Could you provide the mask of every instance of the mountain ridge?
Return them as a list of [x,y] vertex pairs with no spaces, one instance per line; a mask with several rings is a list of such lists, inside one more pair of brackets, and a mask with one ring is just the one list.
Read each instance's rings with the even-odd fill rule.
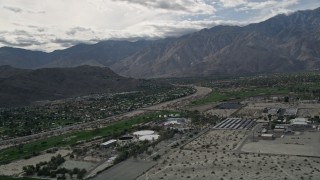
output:
[[[185,35],[180,37],[157,40],[129,42],[123,41],[106,41],[91,45],[80,44],[64,50],[59,50],[49,53],[28,52],[22,51],[20,56],[16,54],[3,55],[0,47],[0,64],[8,63],[13,66],[23,68],[68,67],[75,67],[81,65],[107,66],[117,73],[123,76],[139,78],[174,77],[195,76],[204,76],[218,74],[254,73],[265,72],[284,72],[291,71],[312,70],[320,68],[320,8],[312,10],[298,11],[288,15],[278,15],[265,21],[244,26],[230,26],[222,25],[207,29],[203,29],[197,32]],[[32,59],[32,53],[38,53],[33,57],[37,57]],[[12,63],[9,57],[13,57]],[[14,59],[19,56],[20,60]],[[26,64],[29,60],[31,64]],[[19,66],[19,60],[22,62]]]
[[19,48],[7,47],[0,47],[0,65],[8,65],[19,68],[28,69],[35,69],[51,67],[75,67],[83,65],[93,65],[102,67],[104,66],[108,66],[121,59],[130,55],[148,45],[152,42],[151,41],[143,40],[133,42],[125,41],[119,41],[110,40],[106,41],[102,41],[95,44],[79,44],[66,49],[60,50],[56,50],[50,53],[39,51],[33,51]]
[[[239,26],[217,26],[210,29],[206,29],[180,38],[163,46],[159,46],[147,53],[143,52],[137,53],[113,65],[112,69],[122,75],[137,77],[156,77],[185,76],[221,74],[253,73],[262,72],[282,72],[302,70],[311,70],[319,68],[320,54],[320,7],[314,10],[301,11],[288,15],[279,15],[265,21],[241,27]],[[164,53],[156,53],[159,48],[171,50]],[[150,64],[151,59],[153,63],[151,67]],[[141,69],[149,69],[144,71]],[[120,65],[125,63],[125,66]]]

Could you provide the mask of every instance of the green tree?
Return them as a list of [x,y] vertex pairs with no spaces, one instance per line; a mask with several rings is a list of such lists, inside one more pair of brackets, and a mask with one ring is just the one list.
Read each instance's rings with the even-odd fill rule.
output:
[[78,172],[77,177],[78,179],[81,180],[82,180],[87,172],[86,169],[82,169]]
[[285,97],[284,98],[284,102],[289,102],[289,97],[287,96]]
[[26,175],[31,176],[29,175],[34,175],[35,171],[36,173],[36,168],[32,165],[27,165],[29,166],[25,166],[24,165],[23,170],[26,174]]

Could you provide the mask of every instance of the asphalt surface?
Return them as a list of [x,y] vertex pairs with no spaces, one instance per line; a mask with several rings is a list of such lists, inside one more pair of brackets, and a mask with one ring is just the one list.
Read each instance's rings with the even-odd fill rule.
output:
[[131,158],[118,164],[99,174],[95,177],[90,179],[95,180],[133,180],[157,164],[156,163],[155,161],[143,161]]

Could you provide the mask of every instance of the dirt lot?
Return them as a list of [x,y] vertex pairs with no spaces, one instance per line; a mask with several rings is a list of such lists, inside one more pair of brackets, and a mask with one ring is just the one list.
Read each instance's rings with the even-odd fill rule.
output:
[[249,102],[246,107],[242,108],[237,114],[237,116],[245,116],[258,117],[263,115],[263,109],[266,108],[297,108],[298,110],[297,116],[300,117],[309,117],[320,116],[320,104],[311,104],[299,103],[291,104],[278,102],[276,103],[272,102],[270,103],[254,102],[256,103],[250,102]]
[[301,117],[309,117],[320,116],[320,106],[319,108],[315,108],[303,109],[299,109],[298,112],[298,116]]
[[222,118],[228,117],[238,109],[212,109],[207,111],[206,112],[206,113],[211,115],[215,115]]
[[3,165],[0,166],[0,174],[9,176],[18,175],[22,173],[23,172],[22,167],[28,165],[36,165],[37,163],[50,160],[52,156],[56,156],[59,154],[63,156],[66,156],[67,154],[73,152],[69,150],[60,150],[53,154],[48,153],[33,157],[29,159],[25,159],[16,161],[9,164]]
[[285,138],[277,138],[274,140],[260,140],[257,142],[250,142],[246,144],[242,147],[242,151],[247,152],[259,152],[264,153],[285,154],[298,155],[315,156],[319,156],[320,158],[320,132],[305,132],[301,134],[291,135],[287,135],[283,137]]
[[156,166],[146,173],[138,178],[139,180],[148,179],[171,179],[173,180],[192,179],[263,179],[267,180],[274,179],[312,179],[317,180],[320,176],[320,159],[316,158],[306,158],[294,156],[278,155],[277,156],[254,154],[244,154],[230,153],[216,152],[181,150],[173,154],[168,158],[162,161]]
[[[196,180],[201,179],[257,179],[261,180],[296,179],[304,179],[319,180],[320,174],[320,158],[316,157],[305,157],[293,155],[298,152],[303,155],[319,155],[320,141],[319,132],[310,132],[289,136],[287,138],[267,141],[261,141],[253,143],[248,143],[241,149],[253,149],[259,147],[260,149],[252,152],[242,152],[238,150],[237,144],[241,146],[244,140],[250,141],[250,138],[246,139],[246,135],[251,134],[251,132],[228,130],[212,130],[207,133],[199,137],[188,144],[183,149],[179,149],[170,154],[163,156],[158,162],[158,164],[139,177],[138,180],[151,179],[160,179],[177,180],[192,179]],[[285,152],[288,154],[270,154],[274,152]],[[264,150],[264,153],[258,153],[259,151]],[[268,145],[258,143],[269,143]],[[298,145],[300,143],[304,145]]]
[[237,116],[250,117],[259,117],[263,115],[263,110],[266,108],[272,108],[276,107],[281,108],[286,108],[290,105],[289,104],[279,103],[254,103],[250,102],[236,114]]
[[87,170],[88,171],[92,169],[92,168],[96,166],[96,164],[94,163],[83,161],[78,161],[67,159],[69,160],[67,160],[59,167],[63,167],[67,169],[72,169],[76,168],[83,169],[83,168]]
[[201,136],[185,146],[184,148],[187,149],[198,149],[209,150],[207,149],[216,150],[230,150],[234,149],[237,145],[239,141],[243,139],[245,135],[245,131],[235,130],[212,130],[205,134],[206,135]]

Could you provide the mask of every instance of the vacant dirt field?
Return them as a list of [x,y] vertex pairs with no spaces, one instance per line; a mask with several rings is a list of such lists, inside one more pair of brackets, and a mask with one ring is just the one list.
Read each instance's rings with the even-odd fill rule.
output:
[[207,111],[206,112],[206,113],[211,115],[215,115],[222,118],[227,117],[228,117],[237,110],[235,109],[212,109]]
[[96,164],[94,163],[83,161],[78,161],[67,159],[69,160],[67,160],[59,167],[63,167],[67,169],[72,169],[76,168],[83,169],[83,168],[87,170],[88,171],[92,169],[92,168],[96,166]]
[[283,137],[285,138],[277,138],[274,140],[260,140],[257,142],[250,142],[246,144],[242,147],[242,151],[247,152],[259,152],[264,153],[285,154],[298,155],[315,156],[319,156],[320,158],[320,132],[304,132],[303,134],[291,135],[287,135]]
[[301,117],[307,117],[311,118],[315,116],[320,116],[320,108],[311,108],[307,109],[299,109],[298,112],[298,116]]
[[73,152],[69,150],[60,150],[53,154],[49,153],[48,153],[33,157],[29,159],[25,159],[16,161],[5,165],[1,165],[0,168],[0,174],[9,176],[18,175],[22,173],[23,171],[23,166],[30,165],[36,165],[37,163],[50,160],[52,156],[56,156],[59,154],[63,156],[66,156],[67,154]]
[[309,158],[281,155],[283,156],[252,154],[240,154],[228,152],[225,153],[221,152],[195,151],[189,150],[182,150],[176,152],[166,159],[161,161],[159,164],[137,179],[174,179],[172,180],[183,179],[264,179],[268,180],[273,179],[301,179],[301,177],[305,179],[312,179],[317,180],[320,176],[320,159],[316,158]]
[[243,139],[245,135],[245,131],[235,130],[212,130],[207,133],[203,135],[191,142],[185,146],[185,149],[192,149],[201,150],[199,149],[208,150],[230,150],[234,149],[237,145],[239,141]]
[[[230,130],[212,130],[207,133],[199,137],[188,144],[182,149],[177,150],[172,153],[162,157],[158,162],[158,164],[142,175],[138,178],[139,180],[150,179],[160,179],[177,180],[192,179],[196,180],[201,179],[241,179],[245,180],[250,179],[269,180],[302,179],[319,180],[320,174],[320,158],[314,157],[307,157],[292,155],[299,151],[301,154],[316,155],[320,148],[319,145],[320,140],[318,132],[308,132],[291,136],[273,141],[261,141],[252,143],[248,143],[241,149],[253,149],[257,147],[261,149],[251,152],[242,152],[234,148],[237,144],[241,145],[246,138],[246,134],[250,134],[250,132]],[[281,152],[289,153],[287,154],[271,154],[274,152]],[[263,149],[263,153],[257,153]],[[258,144],[262,142],[267,144]],[[254,148],[251,144],[255,144]],[[305,145],[298,145],[300,143]],[[294,147],[300,146],[300,148]]]

